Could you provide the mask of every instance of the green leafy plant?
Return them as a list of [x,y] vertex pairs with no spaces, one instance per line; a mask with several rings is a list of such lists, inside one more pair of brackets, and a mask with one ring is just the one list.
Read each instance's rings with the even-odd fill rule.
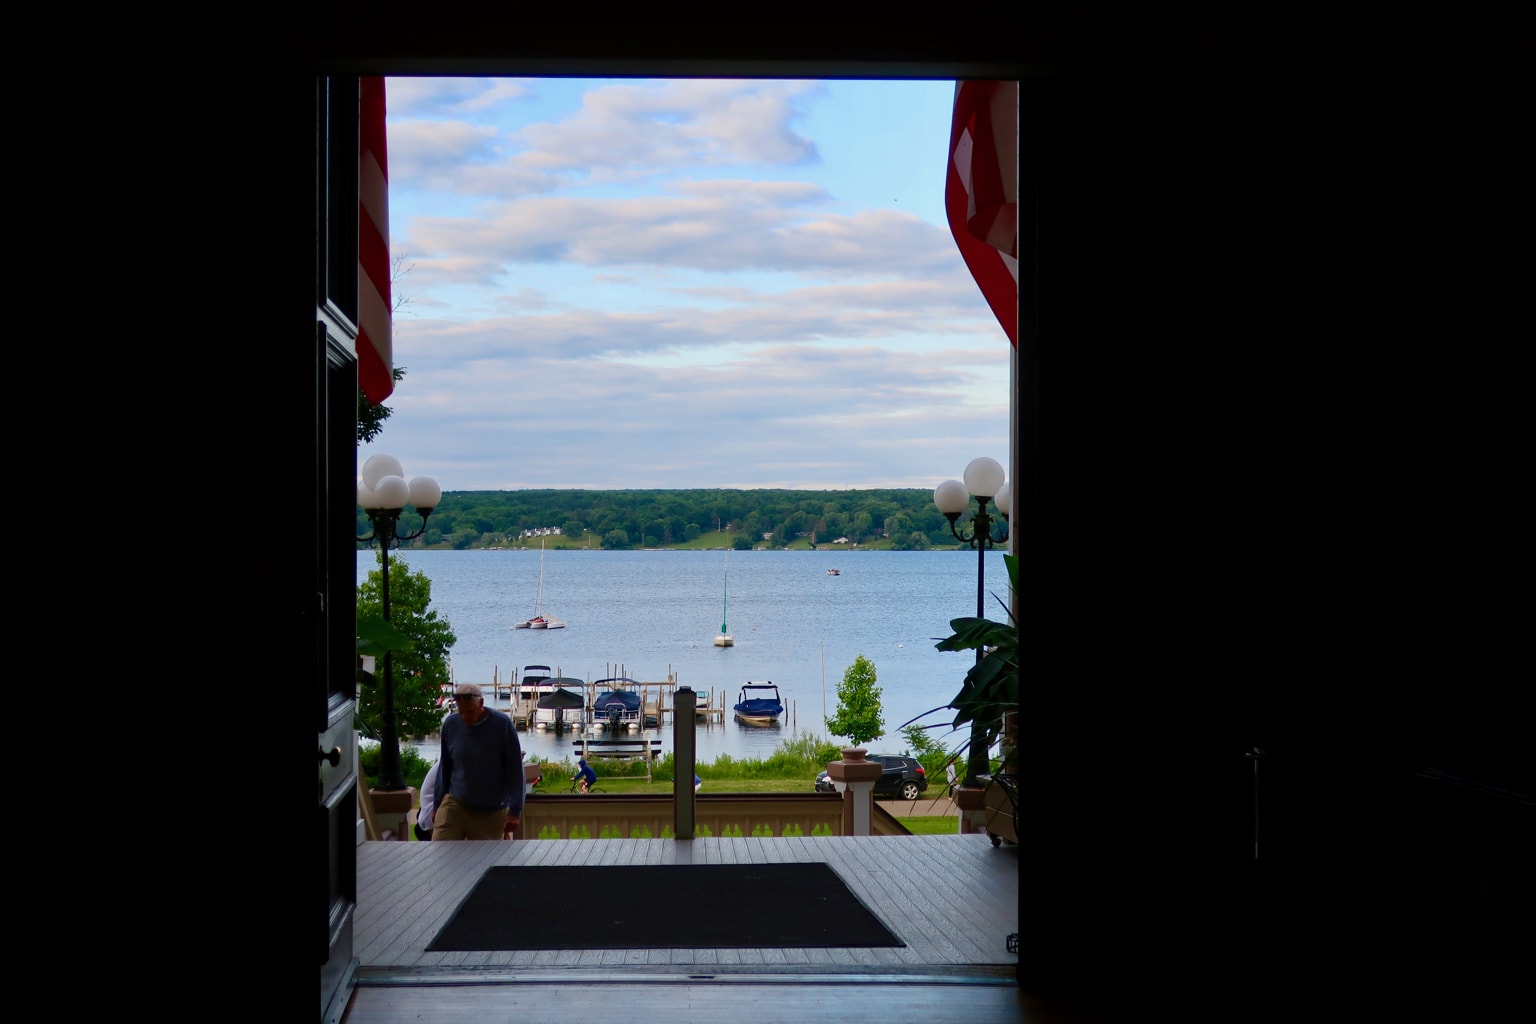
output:
[[[445,684],[451,682],[448,653],[457,640],[450,623],[431,608],[431,581],[423,572],[415,571],[397,557],[390,554],[391,588],[391,617],[385,621],[382,606],[382,568],[370,572],[357,591],[358,653],[381,655],[386,648],[392,660],[393,694],[397,728],[401,736],[425,736],[435,732],[444,715],[437,702]],[[360,672],[358,715],[363,724],[383,722],[383,697],[379,671],[372,675]]]
[[399,629],[376,613],[358,615],[357,622],[357,653],[361,656],[367,655],[381,658],[386,651],[408,651],[414,646],[410,636]]
[[[966,756],[965,784],[976,784],[978,776],[991,771],[990,750],[1004,735],[1005,724],[1011,722],[1019,700],[1018,628],[1008,601],[994,594],[1007,617],[1006,622],[971,616],[951,619],[951,636],[937,639],[935,648],[940,651],[977,651],[981,654],[965,675],[960,689],[948,704],[916,716],[903,725],[903,729],[937,713],[953,710],[951,725],[955,730],[969,725],[971,734],[954,753]],[[1012,592],[1017,590],[1018,558],[1011,554],[1004,557]]]
[[[407,746],[400,749],[400,767],[402,776],[407,785],[418,790],[431,767],[431,762],[427,761],[415,748]],[[378,742],[365,742],[360,744],[359,759],[359,767],[366,781],[371,785],[376,785],[378,780],[381,756],[381,750]]]
[[881,710],[882,690],[876,685],[877,675],[874,665],[861,653],[846,670],[837,691],[839,701],[835,714],[826,720],[826,727],[834,736],[847,736],[855,748],[884,735],[881,725]]
[[927,730],[918,725],[908,725],[899,730],[908,743],[908,749],[899,752],[916,757],[930,780],[938,780],[946,778],[946,768],[957,759],[957,755],[948,749]]

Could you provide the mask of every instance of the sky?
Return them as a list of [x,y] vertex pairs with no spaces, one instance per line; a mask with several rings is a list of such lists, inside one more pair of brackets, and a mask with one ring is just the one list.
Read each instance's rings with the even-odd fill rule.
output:
[[394,363],[407,371],[384,404],[392,411],[377,439],[359,448],[359,468],[375,453],[393,454],[409,477],[432,476],[446,491],[539,489],[932,488],[984,454],[1008,465],[1011,346],[958,253],[943,212],[953,81],[873,81],[388,78],[386,86]]

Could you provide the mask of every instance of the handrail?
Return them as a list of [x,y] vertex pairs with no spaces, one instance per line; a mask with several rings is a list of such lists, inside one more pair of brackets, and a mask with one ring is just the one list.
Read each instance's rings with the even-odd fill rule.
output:
[[[611,838],[663,838],[672,836],[675,817],[674,796],[663,794],[591,794],[535,793],[526,801],[519,835],[521,839]],[[843,806],[841,794],[809,793],[784,794],[720,793],[695,794],[695,835],[699,837],[744,836],[840,836],[843,828]],[[872,830],[875,835],[904,835],[910,832],[883,808],[877,806]]]

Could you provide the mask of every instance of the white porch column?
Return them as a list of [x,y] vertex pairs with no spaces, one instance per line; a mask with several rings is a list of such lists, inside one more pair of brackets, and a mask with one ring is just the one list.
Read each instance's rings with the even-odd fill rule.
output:
[[843,760],[828,763],[828,774],[835,787],[843,794],[843,835],[860,836],[871,836],[874,783],[883,775],[883,765],[866,760],[866,748],[842,748]]

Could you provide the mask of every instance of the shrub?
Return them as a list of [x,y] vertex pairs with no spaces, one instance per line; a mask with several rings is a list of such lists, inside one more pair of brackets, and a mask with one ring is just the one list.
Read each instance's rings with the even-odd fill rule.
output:
[[[424,758],[414,747],[402,746],[400,750],[400,765],[402,777],[406,785],[419,790],[424,779],[432,763]],[[360,744],[359,759],[359,771],[364,777],[369,786],[377,786],[382,752],[379,743],[365,741]]]
[[923,767],[930,783],[938,782],[947,785],[947,766],[959,757],[958,752],[952,752],[930,734],[928,730],[918,725],[907,725],[900,730],[909,745],[909,750],[903,752],[915,757]]

